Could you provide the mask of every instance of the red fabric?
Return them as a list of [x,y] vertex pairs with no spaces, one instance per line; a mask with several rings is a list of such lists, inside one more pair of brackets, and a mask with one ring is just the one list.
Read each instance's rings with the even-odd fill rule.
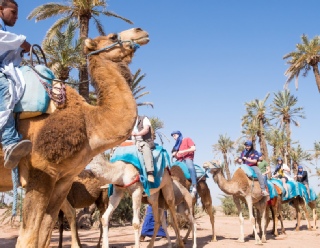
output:
[[[179,148],[179,151],[181,151],[189,149],[191,146],[195,146],[195,145],[191,138],[184,138],[182,141],[182,142]],[[181,161],[187,158],[194,160],[192,159],[194,159],[194,152],[187,152],[189,153],[184,153],[178,157],[178,160]]]

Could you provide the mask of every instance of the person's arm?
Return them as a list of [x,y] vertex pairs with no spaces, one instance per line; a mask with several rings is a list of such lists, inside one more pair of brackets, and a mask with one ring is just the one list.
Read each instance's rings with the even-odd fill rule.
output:
[[269,172],[271,172],[271,169],[269,165],[266,166],[266,172],[262,175],[268,175]]
[[196,151],[196,147],[195,146],[191,146],[190,148],[183,150],[180,151],[180,150],[176,153],[179,155],[181,155],[185,153],[192,152]]
[[[21,47],[23,49],[28,49],[28,44],[31,45],[26,41],[26,37],[22,35],[18,35],[5,31],[0,30],[0,55],[3,51],[4,52],[11,50],[15,50]],[[30,46],[29,45],[29,50],[30,50]]]
[[150,128],[150,126],[145,126],[142,130],[136,133],[137,132],[132,132],[132,136],[142,136],[148,133]]
[[242,159],[250,163],[257,163],[257,159],[253,159],[245,157],[242,158]]

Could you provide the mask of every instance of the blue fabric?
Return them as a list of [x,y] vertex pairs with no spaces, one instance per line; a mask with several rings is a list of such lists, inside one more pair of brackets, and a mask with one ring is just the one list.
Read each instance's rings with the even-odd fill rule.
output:
[[155,149],[151,152],[153,153],[154,167],[154,174],[155,182],[151,183],[147,181],[147,175],[142,155],[137,149],[136,145],[129,146],[119,147],[115,150],[109,162],[123,161],[131,164],[135,166],[138,170],[140,174],[140,180],[143,186],[145,192],[149,197],[151,188],[158,188],[161,182],[165,167],[170,166],[170,159],[169,155],[165,149],[157,144],[155,144]]
[[268,191],[269,191],[270,199],[272,199],[278,196],[278,194],[274,186],[274,184],[269,181],[267,181]]
[[[303,167],[299,165],[298,167],[298,172],[297,175],[302,175],[303,173]],[[302,169],[302,171],[299,170],[300,169]]]
[[257,176],[253,169],[249,166],[245,164],[243,164],[238,167],[243,170],[246,174],[248,177],[253,178],[257,178]]
[[[154,219],[152,209],[153,208],[149,205],[148,204],[147,211],[143,224],[142,228],[141,235],[144,236],[152,237],[154,232]],[[158,237],[166,237],[166,235],[161,225],[160,227],[157,234]],[[166,216],[166,212],[165,210],[165,214]]]
[[[174,166],[179,166],[182,170],[187,180],[190,180],[191,178],[190,173],[186,164],[186,163],[178,161],[176,161],[171,165]],[[199,178],[203,177],[205,175],[206,178],[210,177],[206,174],[206,173],[204,169],[200,166],[196,164],[194,164],[195,169],[196,173],[196,177]]]
[[179,135],[173,148],[173,151],[178,151],[182,142],[183,138],[183,137],[180,131],[173,131],[171,134],[172,137],[174,134],[178,134]]
[[[5,125],[0,129],[2,146],[4,149],[9,145],[14,144],[18,142],[22,139],[22,137],[17,131],[15,127],[15,122],[14,117],[12,113],[10,113],[7,121]],[[10,102],[9,83],[9,82],[4,74],[0,72],[0,111],[6,111],[7,107]]]
[[252,148],[253,144],[251,141],[246,141],[245,144],[247,146],[251,146]]
[[249,162],[248,160],[243,160],[242,158],[245,157],[250,158],[252,160],[257,160],[258,162],[259,157],[258,152],[256,150],[252,149],[248,151],[246,149],[244,150],[243,150],[240,156],[240,159],[242,159],[243,163],[244,164],[248,164],[246,165],[252,166],[257,165],[257,161],[256,163]]
[[[40,80],[47,83],[47,84],[52,85],[52,80],[47,80],[41,77],[28,66],[23,66],[19,68],[23,74],[24,79],[26,83],[25,91],[22,97],[19,102],[15,106],[14,111],[15,113],[28,111],[29,112],[40,112],[45,113],[47,110],[49,104],[50,98],[44,87],[41,83]],[[36,65],[35,67],[38,72],[42,75],[48,78],[54,79],[55,77],[53,73],[50,69],[43,65]]]
[[288,188],[288,197],[285,197],[285,189],[281,180],[279,179],[270,179],[269,181],[281,188],[282,192],[282,200],[288,200],[297,196],[303,197],[307,203],[316,199],[317,199],[317,196],[313,190],[313,189],[310,188],[310,197],[309,199],[307,189],[304,184],[297,182],[293,181],[289,181],[287,182]]

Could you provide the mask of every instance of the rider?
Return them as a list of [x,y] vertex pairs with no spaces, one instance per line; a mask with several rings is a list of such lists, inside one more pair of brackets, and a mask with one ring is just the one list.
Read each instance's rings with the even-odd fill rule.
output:
[[306,189],[307,187],[308,196],[310,199],[310,190],[308,180],[308,175],[307,171],[303,170],[303,166],[299,165],[298,168],[298,170],[297,175],[294,176],[298,182],[299,182],[305,185]]
[[13,114],[13,109],[15,105],[20,99],[24,91],[25,84],[20,71],[15,67],[19,66],[21,59],[20,52],[29,52],[31,45],[26,41],[26,37],[22,35],[17,35],[7,31],[7,26],[13,27],[18,17],[18,4],[13,0],[0,0],[0,124],[1,142],[4,153],[4,167],[10,169],[16,168],[21,158],[24,157],[30,153],[32,148],[32,143],[28,140],[22,140],[22,135],[18,133],[15,126],[15,122]]
[[288,180],[292,180],[290,173],[290,169],[287,165],[283,163],[283,159],[280,157],[278,157],[277,162],[278,163],[276,168],[273,174],[273,175],[277,177],[281,180],[286,191],[286,193],[285,197],[288,197],[288,186],[287,184]]
[[142,153],[148,177],[147,179],[149,182],[154,183],[154,174],[153,176],[154,168],[152,151],[155,147],[155,146],[152,135],[151,127],[151,123],[148,117],[138,115],[134,128],[132,132],[132,140],[134,140],[139,151]]
[[267,185],[268,173],[271,172],[270,166],[268,164],[266,160],[264,160],[264,156],[263,153],[259,152],[258,153],[259,157],[258,162],[259,163],[257,163],[263,177],[265,185]]
[[246,141],[244,145],[245,145],[245,150],[243,150],[239,158],[238,157],[238,162],[241,163],[245,164],[251,167],[254,171],[258,178],[258,179],[262,193],[263,196],[268,196],[269,194],[266,189],[266,186],[262,175],[259,168],[258,169],[257,163],[259,156],[258,152],[254,149],[253,148],[253,143],[250,141]]
[[180,131],[174,131],[170,134],[176,141],[176,142],[172,150],[172,156],[176,158],[179,161],[183,162],[187,165],[190,175],[192,184],[190,190],[192,197],[195,197],[197,192],[197,182],[196,173],[193,161],[194,159],[194,154],[196,150],[195,144],[192,140],[191,138],[183,138],[183,137]]

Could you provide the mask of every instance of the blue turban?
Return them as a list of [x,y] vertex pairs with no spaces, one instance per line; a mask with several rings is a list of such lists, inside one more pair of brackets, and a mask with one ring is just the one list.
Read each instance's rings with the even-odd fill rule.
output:
[[183,139],[183,137],[180,131],[176,130],[178,131],[173,131],[171,134],[172,137],[174,134],[178,134],[179,136],[177,139],[175,144],[172,150],[172,152],[177,151],[178,151]]
[[[298,168],[298,175],[302,175],[303,173],[303,166],[299,165]],[[299,169],[302,169],[302,171],[299,171]]]
[[245,144],[247,146],[251,146],[252,148],[253,144],[251,141],[246,141]]

